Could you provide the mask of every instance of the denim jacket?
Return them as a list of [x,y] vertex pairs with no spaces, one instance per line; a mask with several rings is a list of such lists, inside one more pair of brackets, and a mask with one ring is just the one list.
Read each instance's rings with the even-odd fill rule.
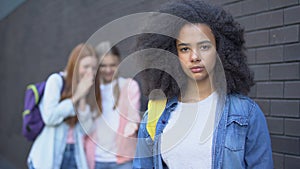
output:
[[[226,102],[222,112],[221,117],[213,136],[212,155],[212,169],[228,169],[230,168],[237,169],[249,168],[254,169],[269,169],[273,168],[271,144],[269,133],[264,115],[256,103],[248,97],[241,95],[228,95],[226,98]],[[178,101],[175,97],[167,101],[166,107],[164,110],[157,123],[155,136],[153,141],[147,131],[146,126],[148,115],[146,112],[140,126],[138,134],[138,140],[136,153],[136,157],[133,162],[133,169],[148,169],[152,168],[159,169],[167,168],[162,159],[160,151],[161,134],[168,122],[170,116],[170,112],[174,111],[177,105]]]

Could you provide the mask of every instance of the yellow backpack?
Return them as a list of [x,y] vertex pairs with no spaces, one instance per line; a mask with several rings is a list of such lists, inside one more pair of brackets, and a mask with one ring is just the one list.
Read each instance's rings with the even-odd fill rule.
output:
[[165,108],[166,107],[167,99],[163,99],[165,100],[150,100],[148,103],[148,116],[146,128],[149,134],[152,139],[153,141],[156,133],[156,129],[157,123]]

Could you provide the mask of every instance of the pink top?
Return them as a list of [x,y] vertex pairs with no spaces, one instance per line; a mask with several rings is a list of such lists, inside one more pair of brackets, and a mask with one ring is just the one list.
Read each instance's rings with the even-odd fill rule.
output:
[[[122,113],[121,117],[120,115],[118,132],[120,134],[116,141],[117,143],[118,154],[124,155],[125,156],[116,155],[118,164],[133,160],[136,148],[136,140],[137,132],[135,135],[128,137],[123,137],[124,129],[127,124],[128,124],[129,120],[139,123],[140,121],[139,109],[140,107],[140,91],[137,82],[132,79],[128,79],[126,83],[122,86],[121,86],[119,102],[117,109]],[[94,141],[96,140],[96,132],[92,132],[89,136],[87,134],[84,140],[84,146],[88,163],[89,169],[94,169],[95,163],[95,153],[96,145]]]
[[74,127],[70,127],[67,134],[67,144],[74,144],[75,142],[74,137],[74,133],[73,135],[74,131]]

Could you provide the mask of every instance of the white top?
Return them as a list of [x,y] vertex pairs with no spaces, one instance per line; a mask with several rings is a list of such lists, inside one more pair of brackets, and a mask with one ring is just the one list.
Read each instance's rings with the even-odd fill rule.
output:
[[[113,80],[111,83],[107,84],[102,84],[100,85],[102,100],[102,116],[104,119],[106,123],[108,123],[111,128],[115,131],[117,131],[119,124],[119,115],[117,111],[113,109],[115,102],[116,102],[114,97],[113,95],[113,91],[114,87],[116,84],[116,80]],[[119,80],[123,80],[123,78],[119,78]]]
[[161,141],[161,148],[162,158],[167,165],[171,169],[180,169],[184,168],[191,169],[211,169],[212,159],[212,145],[213,127],[216,108],[217,99],[218,97],[216,91],[210,95],[210,96],[203,100],[195,103],[185,103],[179,102],[177,107],[171,114],[167,125],[164,130],[162,134]]
[[[106,84],[102,84],[100,85],[102,100],[102,113],[101,117],[97,120],[97,145],[95,153],[95,160],[99,162],[116,162],[117,159],[115,154],[117,150],[116,141],[116,135],[119,125],[120,116],[118,112],[118,111],[113,109],[115,102],[115,100],[113,94],[113,90],[116,83],[116,80],[114,80],[110,83]],[[124,83],[126,79],[120,77],[117,79],[119,83],[119,87]]]

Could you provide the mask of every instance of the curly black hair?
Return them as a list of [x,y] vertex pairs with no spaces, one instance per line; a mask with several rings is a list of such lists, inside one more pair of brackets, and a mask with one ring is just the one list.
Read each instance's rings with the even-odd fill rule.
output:
[[[194,24],[201,23],[208,25],[214,34],[216,42],[216,48],[223,66],[225,74],[227,86],[227,94],[232,94],[234,93],[247,95],[254,84],[253,78],[253,74],[250,70],[247,64],[247,58],[244,51],[245,51],[244,29],[233,19],[232,15],[228,13],[220,7],[214,6],[202,1],[190,0],[181,0],[183,1],[171,2],[163,5],[159,12],[176,16]],[[170,74],[163,70],[151,69],[144,70],[142,73],[146,83],[143,84],[143,91],[147,96],[154,89],[162,89],[167,97],[167,98],[178,97],[180,94],[180,87],[185,85],[184,81],[185,77],[179,63],[173,62],[173,69],[181,80],[175,80]],[[176,55],[177,55],[176,44],[176,39],[164,35],[154,34],[143,34],[138,39],[138,49],[155,48],[166,50]],[[175,37],[184,25],[184,24],[173,26]],[[158,64],[154,62],[153,64]]]

